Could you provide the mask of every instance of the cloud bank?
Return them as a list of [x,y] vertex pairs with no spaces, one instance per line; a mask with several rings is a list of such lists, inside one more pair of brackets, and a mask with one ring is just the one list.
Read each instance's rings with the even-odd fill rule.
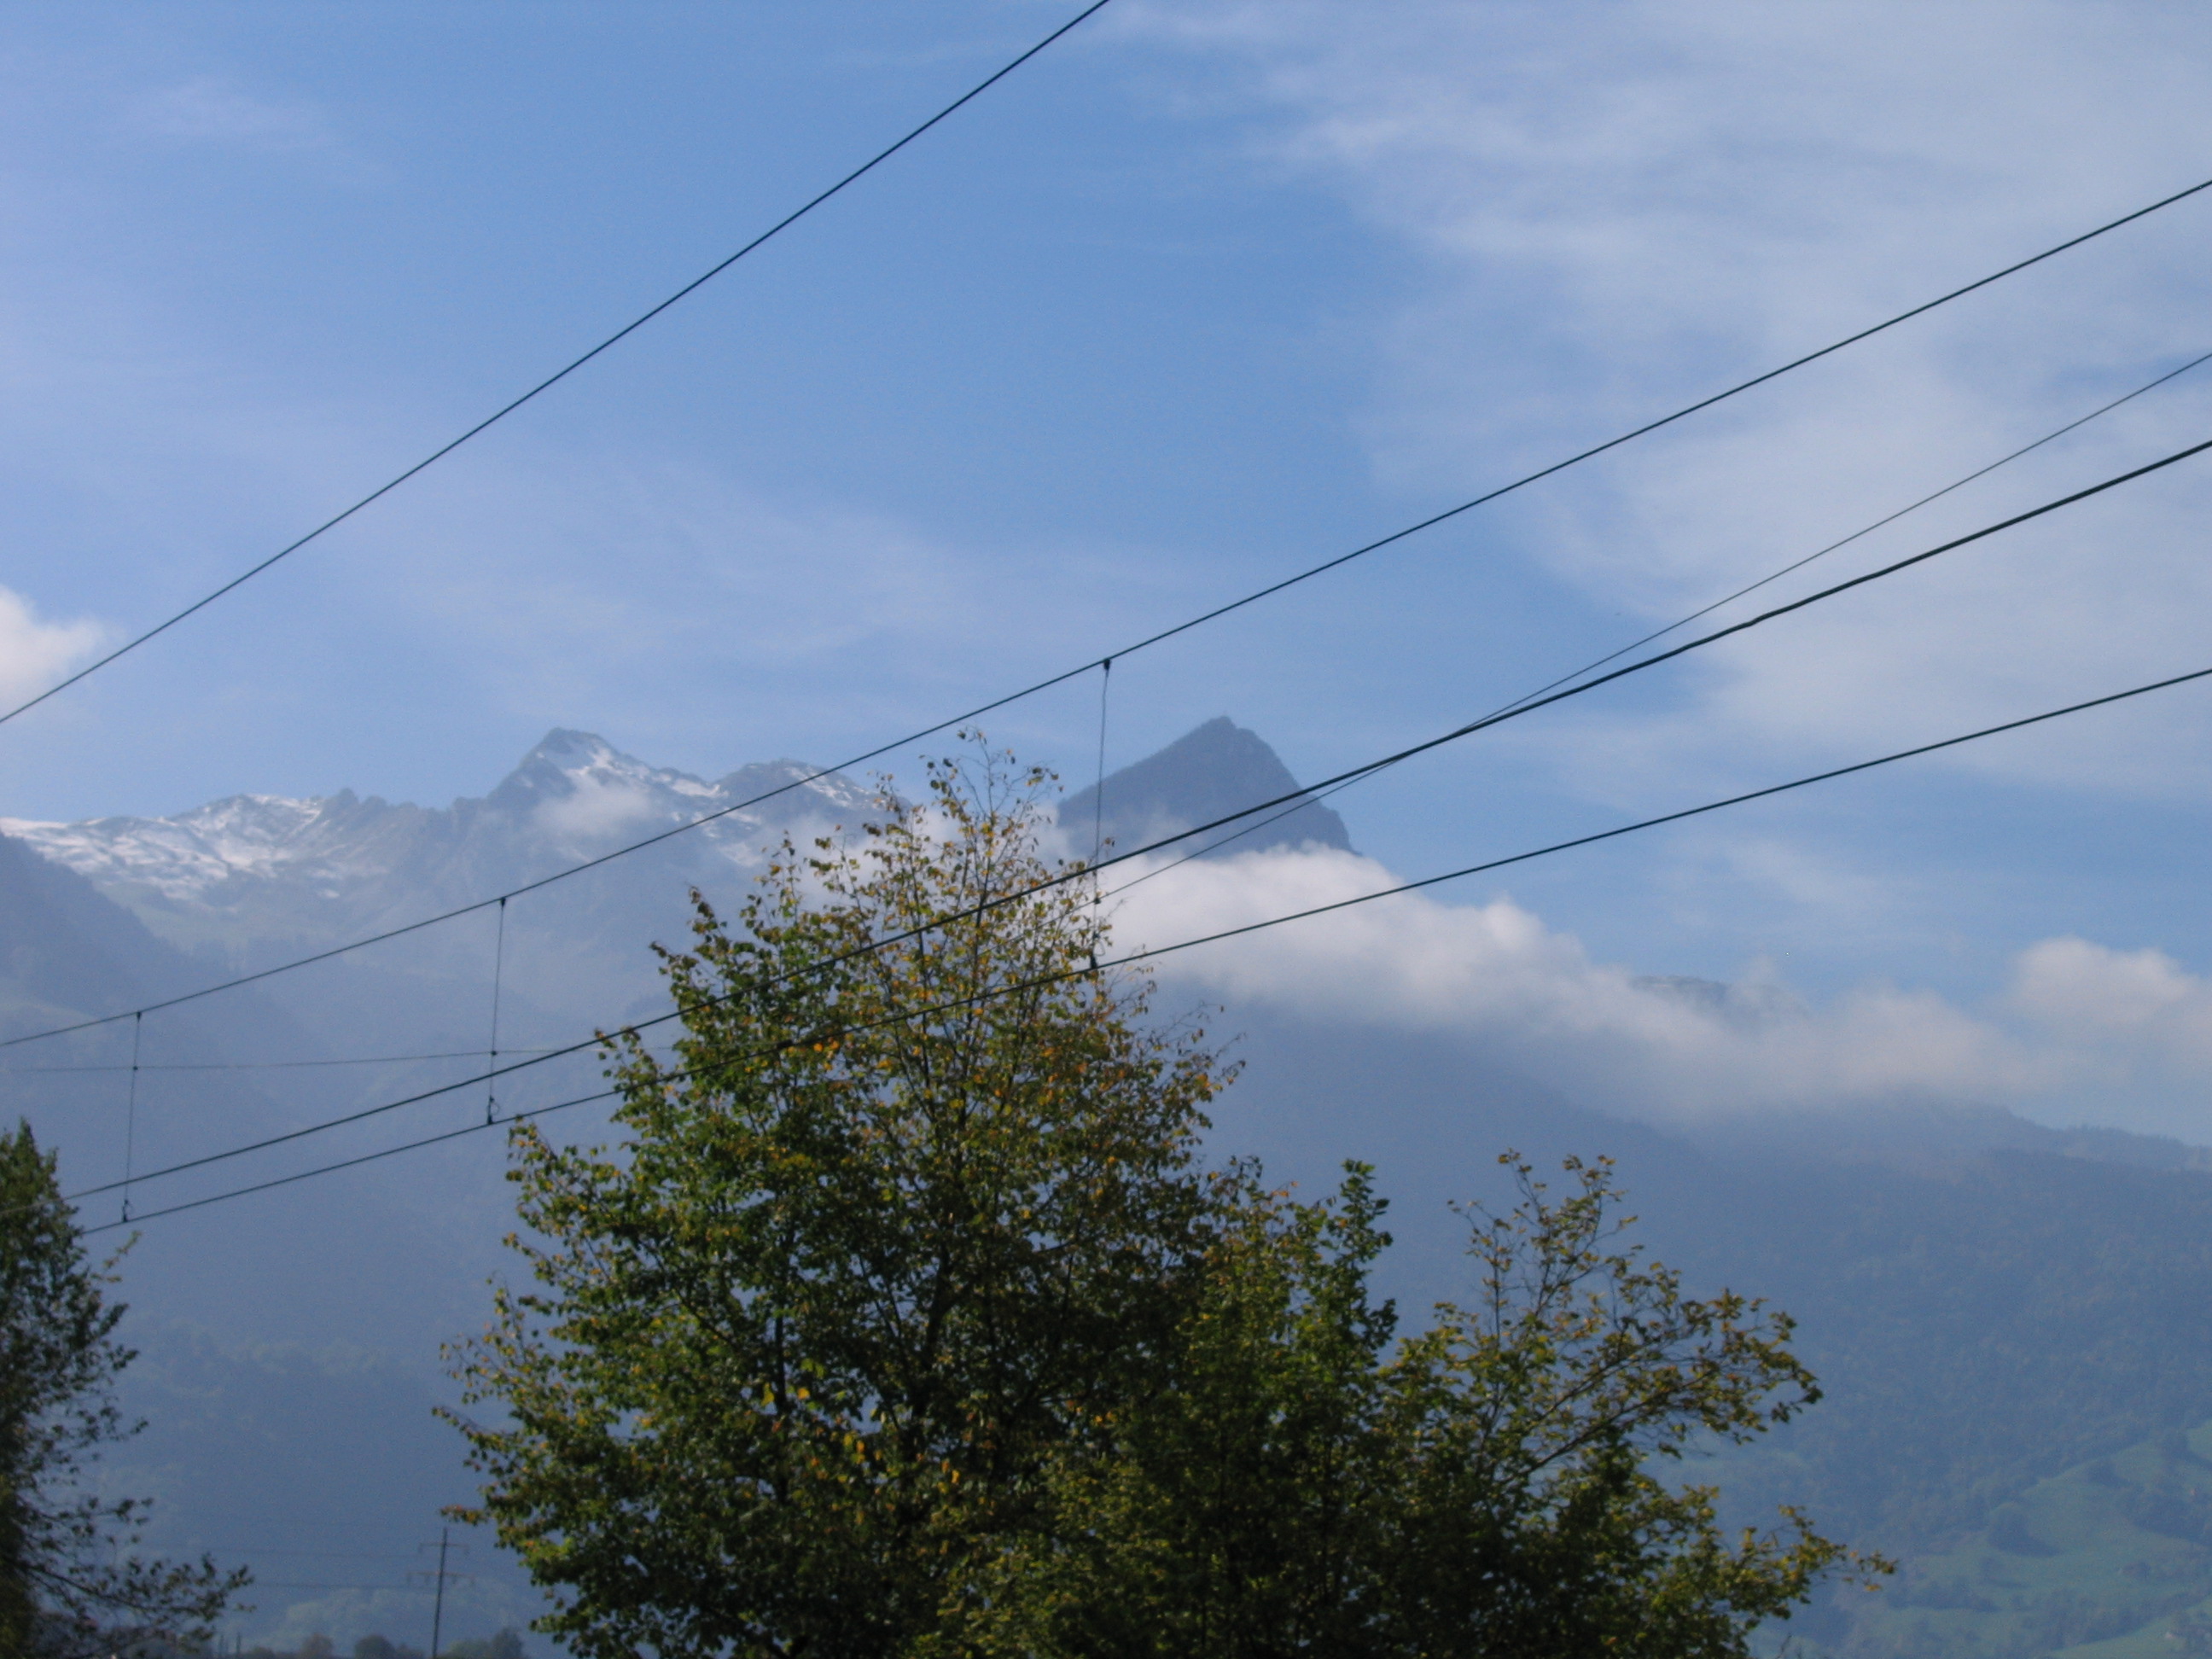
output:
[[[2045,939],[2017,954],[2007,988],[1984,1007],[1964,1006],[1929,991],[1872,981],[1818,1006],[1802,1000],[1761,963],[1733,985],[1646,975],[1592,957],[1581,944],[1506,896],[1465,905],[1415,893],[1160,958],[1157,968],[1170,991],[1310,1020],[1452,1036],[1592,1107],[1662,1120],[1926,1103],[2005,1107],[2051,1123],[2089,1121],[2212,1140],[2203,1103],[2212,1077],[2212,986],[2155,951],[2121,952],[2079,938]],[[1189,862],[1125,888],[1114,910],[1117,949],[1166,945],[1389,887],[1399,878],[1372,860],[1323,848]]]

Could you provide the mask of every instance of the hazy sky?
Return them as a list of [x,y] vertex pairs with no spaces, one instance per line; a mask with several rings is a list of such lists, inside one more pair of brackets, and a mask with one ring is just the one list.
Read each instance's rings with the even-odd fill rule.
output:
[[[550,726],[585,727],[649,760],[712,775],[778,755],[830,762],[1363,541],[2212,173],[2212,15],[2161,4],[1505,4],[1124,0],[834,204],[481,441],[204,616],[0,734],[0,815],[168,812],[228,793],[360,791],[435,803],[485,790]],[[20,7],[0,17],[0,691],[19,694],[276,549],[708,265],[1073,9],[1060,3]],[[1977,468],[2212,346],[2203,289],[2212,193],[1595,464],[1116,667],[1109,761],[1132,760],[1217,712],[1261,731],[1304,777],[1328,773],[1477,714]],[[1937,994],[1972,1020],[2094,979],[2112,1028],[2181,1021],[2171,1096],[2212,1064],[2206,876],[2212,690],[2200,688],[1484,882],[1455,895],[1628,972],[1767,976],[1840,1007]],[[2209,458],[1620,689],[1414,764],[1336,800],[1362,850],[1410,876],[2211,664]],[[2206,436],[2212,364],[1780,585],[1794,594]],[[994,717],[992,734],[1087,780],[1098,711],[1095,680]]]

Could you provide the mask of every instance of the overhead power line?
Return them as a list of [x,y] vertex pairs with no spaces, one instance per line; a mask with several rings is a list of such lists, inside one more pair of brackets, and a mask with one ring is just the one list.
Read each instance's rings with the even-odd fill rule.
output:
[[[1494,713],[1504,713],[1606,665],[1880,530],[2081,428],[2211,360],[2212,353],[2203,354],[1926,495],[1642,636],[1500,706]],[[1270,813],[1113,890],[1121,893],[1290,817],[1310,803],[1300,802]],[[1369,773],[1311,792],[1312,802],[1325,800],[1376,775]]]
[[[1353,896],[1156,947],[1146,947],[1097,963],[1098,969],[1127,966],[1427,889],[1756,801],[2210,678],[2211,666],[1863,761]],[[989,1000],[1091,975],[1096,969],[1086,965],[958,999],[899,1012],[879,1019],[817,1032],[665,1075],[665,1081],[681,1081],[744,1059],[763,1057],[779,1050],[980,1005]],[[474,1123],[331,1164],[142,1212],[130,1223],[108,1223],[84,1230],[87,1236],[187,1212],[340,1171],[483,1132],[493,1124]],[[619,1089],[605,1089],[514,1115],[502,1122],[510,1125],[618,1097]],[[73,1195],[72,1201],[107,1190],[108,1187]]]
[[1695,622],[1883,528],[2075,430],[2211,360],[2212,353],[2202,354],[1937,489],[1670,623],[1534,690],[1508,707],[1537,697]]
[[439,462],[547,391],[677,304],[872,171],[1060,40],[1111,2],[1095,0],[1088,6],[915,127],[788,214],[722,260],[477,423],[275,553],[61,681],[0,715],[3,725],[112,664],[246,584]]
[[837,774],[903,750],[1261,601],[1676,422],[2212,187],[2209,179],[1820,348],[1357,548],[1115,650],[769,789],[502,892],[246,974],[145,1005],[1,1040],[0,1049],[83,1030],[230,991],[485,910],[640,852]]
[[[452,1059],[480,1059],[488,1053],[484,1048],[467,1050],[278,1061],[147,1063],[136,1066],[118,1063],[0,1067],[0,1076],[129,1072],[223,1072],[321,1068],[398,1064]],[[513,1053],[538,1053],[541,1049],[513,1048],[500,1052]]]
[[[1060,873],[933,919],[812,964],[817,972],[985,914],[1279,806],[1312,799],[1312,792],[1346,783],[1763,625],[2094,496],[2212,448],[2210,439],[2094,484],[1609,672],[1605,674],[1495,712],[1319,781],[1091,863],[1073,865]],[[342,1127],[600,1046],[605,1039],[598,1036],[543,1052],[533,1057],[271,1136],[70,1194],[71,1201],[128,1188]],[[681,1009],[614,1028],[632,1036],[682,1017]]]

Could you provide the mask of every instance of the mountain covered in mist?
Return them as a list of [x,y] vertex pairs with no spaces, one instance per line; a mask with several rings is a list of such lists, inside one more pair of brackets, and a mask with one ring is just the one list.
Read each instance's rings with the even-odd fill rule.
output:
[[[692,888],[730,902],[785,834],[801,840],[864,820],[874,799],[866,787],[787,759],[750,765],[712,781],[641,762],[589,733],[553,731],[487,794],[433,808],[343,792],[324,798],[238,795],[165,817],[105,817],[70,823],[0,819],[0,829],[123,907],[167,944],[197,958],[204,981],[259,969],[470,904],[673,830],[665,840],[490,909],[350,955],[343,963],[348,1045],[442,1049],[485,1039],[478,1011],[489,1007],[495,953],[515,1035],[522,1041],[562,1041],[620,1020],[658,990],[653,943],[684,941]],[[326,1020],[335,981],[309,974],[269,981],[270,994],[310,1024]]]

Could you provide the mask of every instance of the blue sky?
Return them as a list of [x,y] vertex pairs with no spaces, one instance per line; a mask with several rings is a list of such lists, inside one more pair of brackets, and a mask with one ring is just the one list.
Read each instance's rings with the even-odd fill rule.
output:
[[[830,761],[1314,562],[2212,173],[2212,20],[2162,4],[1455,4],[1119,0],[1103,16],[866,181],[471,448],[172,636],[0,733],[0,814],[46,818],[174,811],[230,792],[480,794],[550,726],[586,727],[648,759],[711,775],[775,755]],[[24,7],[0,19],[0,676],[16,691],[271,551],[722,255],[1066,14],[1022,4]],[[1131,760],[1217,712],[1260,730],[1303,776],[1327,774],[1481,711],[1948,481],[2212,346],[2202,281],[2210,195],[1652,440],[1116,668],[1109,759]],[[1769,969],[1816,1000],[1890,983],[1974,1014],[2021,1004],[2023,951],[2077,936],[2124,966],[2078,993],[2112,1033],[2165,1024],[2150,1122],[2192,1133],[2212,1043],[2204,833],[2209,692],[2199,690],[1471,886],[1468,903],[1508,896],[1603,963],[1730,979]],[[1338,800],[1362,850],[1410,876],[2211,663],[2203,461],[1713,653],[1424,762]],[[1968,528],[2205,435],[2212,365],[1838,556],[1838,575]],[[1097,687],[1083,684],[995,718],[992,735],[1086,776]]]

